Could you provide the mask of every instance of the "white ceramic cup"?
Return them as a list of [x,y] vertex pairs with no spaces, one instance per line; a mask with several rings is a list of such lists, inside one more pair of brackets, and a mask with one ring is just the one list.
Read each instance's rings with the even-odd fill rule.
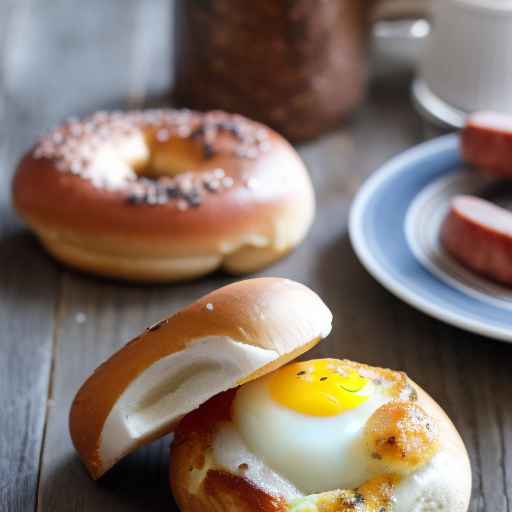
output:
[[443,102],[463,112],[470,112],[478,110],[492,110],[512,114],[512,0],[434,0],[432,7],[431,30],[421,51],[419,70],[420,79],[433,95]]

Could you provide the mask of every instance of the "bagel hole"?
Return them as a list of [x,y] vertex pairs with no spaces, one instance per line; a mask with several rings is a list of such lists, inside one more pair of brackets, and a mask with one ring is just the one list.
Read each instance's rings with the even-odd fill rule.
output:
[[138,177],[154,180],[164,177],[174,177],[183,173],[200,171],[204,168],[207,161],[204,156],[204,150],[199,141],[189,138],[171,137],[167,140],[163,141],[158,140],[157,136],[147,137],[146,141],[149,151],[149,156],[144,162],[140,162],[133,167]]

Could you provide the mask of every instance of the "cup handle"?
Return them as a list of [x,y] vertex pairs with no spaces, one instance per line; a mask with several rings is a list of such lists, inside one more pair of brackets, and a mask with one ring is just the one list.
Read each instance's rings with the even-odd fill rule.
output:
[[371,15],[371,20],[373,24],[373,31],[374,37],[381,39],[408,40],[422,40],[428,36],[431,28],[429,18],[432,4],[432,0],[381,0],[376,3],[376,6]]

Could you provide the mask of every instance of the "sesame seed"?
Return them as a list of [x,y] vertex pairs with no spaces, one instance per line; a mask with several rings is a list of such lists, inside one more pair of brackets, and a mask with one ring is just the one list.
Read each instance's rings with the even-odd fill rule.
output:
[[166,319],[158,322],[147,328],[147,331],[152,332],[153,332],[160,329],[162,327],[168,323],[168,320]]
[[261,128],[256,131],[255,136],[256,140],[260,142],[267,139],[268,137],[268,132],[266,129],[262,128]]
[[182,126],[178,126],[177,131],[178,136],[184,138],[189,136],[191,132],[189,127],[185,125],[180,125]]
[[258,155],[258,150],[255,148],[254,148],[250,147],[252,148],[247,148],[246,152],[246,156],[251,159],[255,159]]
[[179,200],[176,205],[178,209],[178,210],[183,211],[187,210],[188,208],[186,201],[182,200]]
[[222,185],[227,188],[229,188],[233,186],[234,182],[233,178],[229,176],[227,176],[222,179]]
[[268,142],[261,142],[258,147],[261,152],[268,152],[271,148],[271,144]]
[[80,174],[81,170],[82,172],[83,167],[81,162],[77,160],[73,160],[70,165],[70,169],[71,173],[76,174]]
[[[185,172],[175,177],[162,177],[150,180],[137,175],[136,171],[127,172],[125,159],[121,149],[118,153],[121,165],[118,171],[110,166],[108,177],[97,164],[97,153],[104,148],[115,154],[118,144],[129,144],[131,136],[144,135],[153,126],[157,127],[155,136],[161,143],[174,136],[195,138],[201,146],[205,160],[220,152],[249,159],[258,154],[262,142],[266,141],[267,133],[260,126],[239,116],[216,111],[202,114],[188,110],[162,110],[154,109],[149,111],[113,112],[99,111],[81,120],[70,118],[61,126],[41,138],[31,155],[36,159],[46,158],[54,160],[54,165],[59,172],[72,174],[88,181],[98,188],[124,188],[127,203],[157,205],[173,201],[180,212],[201,205],[206,194],[218,192],[222,188],[228,188],[234,186],[234,179],[219,168],[197,172]],[[218,136],[222,131],[222,143],[218,144]]]
[[71,134],[75,137],[79,137],[82,133],[82,126],[79,124],[73,124],[72,126],[71,124],[70,130]]
[[168,141],[170,137],[170,133],[169,130],[165,129],[161,129],[157,131],[156,136],[157,140],[160,142],[164,142]]
[[205,179],[204,185],[207,190],[211,192],[215,192],[219,190],[220,186],[220,181],[215,179]]
[[60,131],[55,131],[52,135],[52,137],[51,137],[54,143],[59,144],[63,142],[64,138],[64,137]]
[[246,183],[246,184],[248,188],[253,190],[257,188],[258,187],[258,183],[257,179],[253,178],[249,178]]

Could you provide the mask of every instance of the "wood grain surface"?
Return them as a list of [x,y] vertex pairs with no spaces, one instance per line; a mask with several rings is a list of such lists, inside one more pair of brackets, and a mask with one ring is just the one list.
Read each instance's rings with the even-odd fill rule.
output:
[[[20,27],[19,9],[16,0],[2,2],[0,9],[0,412],[0,511],[20,511],[33,510],[36,504],[39,467],[46,412],[53,343],[55,336],[55,307],[59,291],[59,273],[54,264],[41,252],[33,239],[20,225],[10,207],[10,178],[12,169],[19,154],[43,126],[41,122],[46,115],[44,105],[38,115],[39,102],[44,98],[43,90],[37,90],[33,84],[26,84],[20,74],[21,68],[28,64],[21,50],[15,33]],[[34,77],[43,73],[43,65],[35,63]]]
[[[0,11],[0,353],[0,511],[107,511],[174,510],[167,482],[169,438],[164,439],[129,456],[98,483],[91,482],[73,451],[66,427],[70,400],[85,377],[109,354],[148,325],[233,278],[217,275],[200,281],[172,286],[131,286],[93,278],[63,269],[50,260],[18,220],[10,207],[9,182],[17,159],[38,134],[66,117],[104,108],[123,108],[165,104],[170,75],[170,48],[173,4],[168,0],[90,0],[86,3],[66,0],[1,0]],[[350,124],[299,149],[312,174],[318,198],[318,214],[309,238],[296,252],[261,274],[289,277],[308,284],[320,294],[335,313],[334,333],[308,356],[338,356],[404,370],[440,402],[461,432],[471,457],[474,487],[470,512],[512,512],[512,347],[454,329],[424,316],[391,296],[366,273],[353,254],[347,235],[347,221],[351,201],[363,179],[388,158],[422,139],[422,127],[408,100],[408,74],[390,73],[373,82],[366,105]]]

